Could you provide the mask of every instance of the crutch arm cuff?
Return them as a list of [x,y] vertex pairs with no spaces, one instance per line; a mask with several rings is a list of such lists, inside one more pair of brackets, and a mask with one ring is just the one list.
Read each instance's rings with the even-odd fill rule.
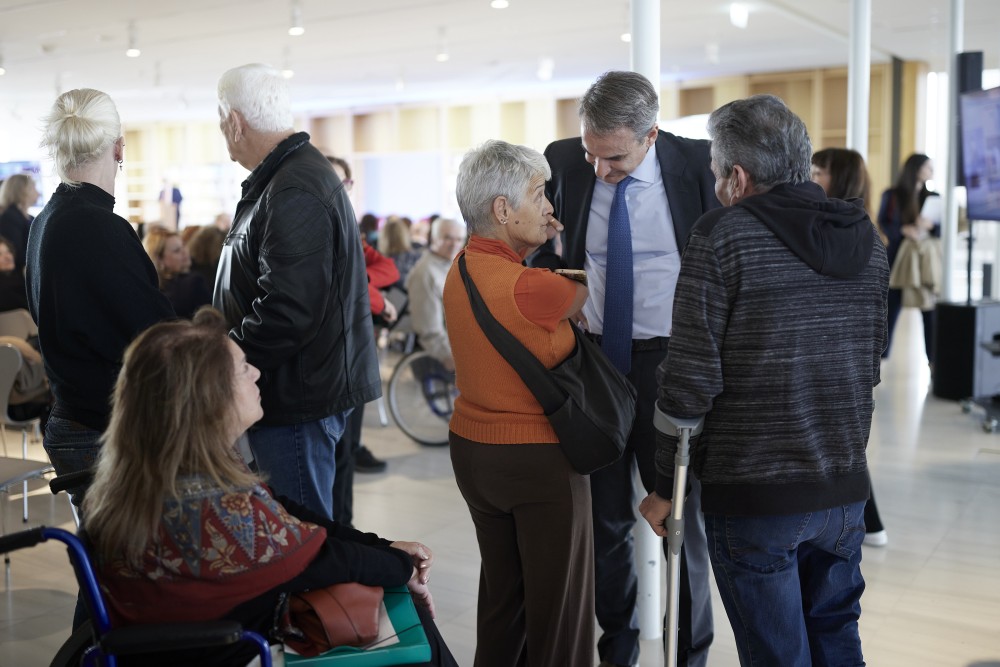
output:
[[691,437],[699,435],[703,428],[705,416],[703,415],[692,418],[681,418],[670,415],[662,411],[658,403],[655,407],[653,422],[655,430],[672,437],[679,438],[681,429],[691,429],[690,432]]

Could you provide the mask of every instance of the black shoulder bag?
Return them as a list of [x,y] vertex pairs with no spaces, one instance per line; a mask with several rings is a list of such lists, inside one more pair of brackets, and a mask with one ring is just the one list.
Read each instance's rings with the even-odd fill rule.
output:
[[476,320],[493,346],[518,374],[539,403],[559,439],[559,445],[573,468],[581,474],[589,474],[618,460],[623,452],[635,418],[636,391],[629,381],[614,367],[603,352],[575,326],[571,325],[576,339],[574,350],[565,360],[549,370],[513,335],[496,320],[483,300],[468,272],[463,253],[458,262]]

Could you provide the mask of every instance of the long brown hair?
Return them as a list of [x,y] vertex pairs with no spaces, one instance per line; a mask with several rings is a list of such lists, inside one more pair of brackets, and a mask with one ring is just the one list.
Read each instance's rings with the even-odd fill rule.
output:
[[923,204],[929,193],[925,183],[921,183],[918,189],[919,174],[922,168],[930,159],[928,155],[916,153],[909,156],[902,167],[894,187],[895,192],[900,208],[900,224],[911,224],[915,223],[920,213]]
[[83,505],[87,529],[101,558],[110,559],[124,555],[131,563],[137,563],[156,532],[166,498],[178,498],[177,482],[180,475],[202,474],[223,488],[246,488],[257,480],[234,451],[232,442],[234,368],[223,318],[219,312],[205,306],[191,320],[156,324],[138,336],[125,352],[123,366],[116,383],[109,427],[102,439],[102,447],[93,484],[88,491]]
[[815,152],[812,157],[812,164],[826,170],[830,177],[830,184],[827,193],[828,197],[845,200],[857,198],[863,200],[865,207],[869,205],[870,191],[870,178],[863,158],[857,151],[843,148],[827,148]]

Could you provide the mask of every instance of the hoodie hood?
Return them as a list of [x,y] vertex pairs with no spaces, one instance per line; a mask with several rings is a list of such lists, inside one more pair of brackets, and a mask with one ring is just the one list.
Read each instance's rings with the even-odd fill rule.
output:
[[858,275],[867,267],[873,251],[874,227],[860,199],[846,201],[827,198],[821,186],[810,182],[795,185],[781,184],[765,193],[751,196],[735,204],[751,213],[770,229],[788,248],[814,270],[821,274],[839,278],[846,278]]

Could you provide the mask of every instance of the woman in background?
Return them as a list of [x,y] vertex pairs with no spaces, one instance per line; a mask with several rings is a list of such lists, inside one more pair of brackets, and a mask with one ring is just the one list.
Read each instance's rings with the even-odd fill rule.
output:
[[[448,429],[456,481],[472,515],[482,559],[478,602],[476,667],[545,667],[594,665],[594,551],[589,477],[576,473],[558,445],[558,438],[536,399],[478,326],[461,274],[453,263],[444,286],[444,308],[459,392]],[[459,168],[456,196],[471,236],[464,254],[468,273],[493,316],[549,369],[566,359],[576,347],[570,317],[579,312],[589,293],[585,286],[547,270],[523,267],[522,259],[562,229],[543,190],[551,171],[544,157],[533,149],[490,140],[466,154]]]
[[[870,188],[870,178],[863,158],[857,151],[841,148],[829,148],[815,152],[812,157],[812,180],[822,186],[828,197],[845,200],[860,199],[867,210],[869,204]],[[865,506],[864,515],[866,534],[863,543],[873,546],[885,546],[888,541],[887,534],[881,521],[872,490],[872,494]],[[879,230],[884,244],[887,237]]]
[[393,260],[400,275],[398,284],[402,287],[405,283],[410,271],[422,255],[422,251],[414,247],[411,241],[409,227],[404,219],[391,215],[386,222],[379,236],[379,252]]
[[227,233],[214,225],[205,225],[198,228],[186,245],[191,261],[190,271],[202,277],[209,291],[213,292],[221,252]]
[[[124,143],[118,111],[108,94],[92,89],[79,89],[60,94],[44,122],[42,145],[51,152],[61,183],[31,226],[28,241],[26,279],[29,310],[37,325],[41,352],[55,401],[42,443],[58,475],[93,467],[110,414],[110,397],[125,348],[137,334],[158,321],[175,317],[170,303],[159,290],[156,271],[129,222],[114,213],[114,184],[124,158]],[[72,489],[73,501],[80,504],[82,489]]]
[[165,228],[156,226],[148,230],[143,241],[143,246],[155,266],[159,279],[159,287],[167,297],[179,317],[191,318],[199,307],[210,304],[212,299],[210,291],[200,274],[190,273],[191,258],[178,233]]
[[[905,162],[894,186],[883,193],[877,219],[879,226],[888,238],[887,255],[890,267],[894,264],[904,237],[917,240],[927,235],[940,237],[940,221],[932,221],[920,214],[928,197],[937,195],[928,190],[926,184],[933,176],[933,165],[929,157],[923,154],[912,154]],[[891,346],[894,328],[902,306],[902,295],[900,289],[890,289],[888,300],[888,345],[882,357],[888,357]],[[922,310],[926,356],[933,366],[934,310]]]
[[39,193],[31,176],[22,173],[9,176],[0,187],[0,235],[7,239],[15,257],[16,271],[23,272],[25,264],[28,234],[32,218],[27,211],[38,199]]
[[[236,440],[263,415],[257,383],[260,373],[228,335],[221,313],[205,307],[192,320],[161,323],[141,334],[127,350],[115,390],[111,418],[94,480],[85,502],[86,525],[114,625],[231,619],[267,637],[272,632],[280,595],[347,582],[386,587],[408,585],[433,651],[431,665],[455,665],[433,622],[434,606],[427,585],[433,554],[419,542],[392,542],[333,523],[287,500],[277,498],[236,454]],[[215,650],[205,649],[142,658],[142,665],[246,665],[257,649],[244,645]]]

